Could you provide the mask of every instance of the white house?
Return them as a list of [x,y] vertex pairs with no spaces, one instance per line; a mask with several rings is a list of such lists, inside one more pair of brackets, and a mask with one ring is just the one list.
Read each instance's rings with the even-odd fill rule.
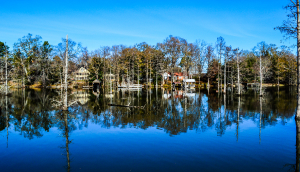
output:
[[75,80],[87,80],[90,73],[88,70],[82,67],[81,68],[73,74],[75,75]]
[[183,84],[187,86],[187,88],[194,89],[195,87],[195,82],[196,84],[195,79],[183,79]]
[[163,75],[164,80],[168,80],[171,76],[169,73],[165,72]]

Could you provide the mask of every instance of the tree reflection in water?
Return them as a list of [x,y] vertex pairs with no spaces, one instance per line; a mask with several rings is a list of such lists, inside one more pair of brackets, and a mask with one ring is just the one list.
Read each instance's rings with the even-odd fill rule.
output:
[[300,168],[299,170],[300,156],[300,121],[298,120],[296,120],[296,166],[295,171],[298,172],[299,172]]
[[[83,127],[88,127],[89,122],[98,124],[106,128],[115,127],[119,127],[123,128],[130,127],[136,127],[145,129],[151,126],[156,126],[163,129],[171,135],[179,134],[190,129],[204,132],[206,128],[215,128],[219,136],[224,135],[227,127],[232,125],[240,123],[245,119],[250,119],[257,123],[261,133],[261,129],[268,125],[275,125],[279,122],[284,125],[286,119],[293,117],[296,103],[291,94],[286,94],[288,90],[283,90],[279,92],[280,96],[274,95],[271,90],[262,98],[254,96],[254,92],[249,91],[249,93],[241,97],[228,97],[224,95],[219,96],[211,92],[209,96],[204,90],[200,93],[186,93],[180,90],[176,91],[155,89],[153,90],[143,90],[142,92],[126,91],[122,91],[116,92],[107,98],[103,93],[97,96],[85,90],[74,92],[70,98],[73,102],[77,99],[80,103],[71,108],[77,123],[79,129]],[[58,121],[53,112],[59,111],[52,104],[51,99],[59,97],[59,93],[54,90],[16,90],[8,100],[8,108],[7,112],[11,118],[9,123],[25,137],[30,139],[43,136],[43,131],[49,131],[50,128],[56,126]],[[110,103],[137,106],[147,104],[145,109],[132,109],[121,107],[111,107],[106,104]],[[6,108],[2,108],[0,124],[2,130],[6,127],[4,114]],[[5,107],[5,97],[1,98],[2,107]]]
[[[108,96],[104,93],[96,94],[86,90],[73,90],[68,99],[79,103],[70,108],[68,112],[64,112],[54,106],[52,100],[61,98],[60,90],[15,90],[10,97],[1,96],[0,103],[1,107],[0,126],[0,131],[7,129],[11,126],[24,137],[30,139],[42,137],[44,132],[55,127],[62,131],[65,141],[65,149],[68,167],[68,172],[70,169],[69,140],[69,135],[72,131],[84,128],[88,128],[90,123],[96,124],[106,128],[116,127],[121,128],[135,128],[146,129],[150,127],[155,127],[163,130],[171,136],[185,133],[189,130],[193,130],[197,132],[204,132],[210,129],[215,129],[218,136],[223,136],[228,127],[236,126],[236,142],[241,134],[238,129],[244,120],[250,120],[257,124],[259,131],[259,141],[261,142],[261,132],[267,126],[271,126],[279,124],[284,125],[286,120],[293,118],[297,102],[293,92],[297,90],[291,88],[276,90],[271,88],[266,90],[263,98],[258,97],[254,90],[249,90],[240,97],[229,93],[227,95],[217,94],[211,87],[209,95],[207,90],[199,90],[191,92],[179,90],[173,91],[166,89],[159,89],[136,91],[119,90],[114,92]],[[109,103],[136,106],[146,105],[145,109],[138,109],[119,107],[113,107],[106,105]],[[297,122],[297,161],[296,169],[299,169],[299,122]]]

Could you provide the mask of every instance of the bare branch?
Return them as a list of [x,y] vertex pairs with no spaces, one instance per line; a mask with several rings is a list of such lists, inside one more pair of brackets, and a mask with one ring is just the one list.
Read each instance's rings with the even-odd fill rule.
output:
[[295,5],[295,8],[297,6],[293,0],[289,0]]

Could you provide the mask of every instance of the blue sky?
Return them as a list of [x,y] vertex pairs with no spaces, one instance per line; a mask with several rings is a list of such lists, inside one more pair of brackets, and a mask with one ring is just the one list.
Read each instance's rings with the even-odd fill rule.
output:
[[199,0],[195,1],[189,0],[180,1],[176,0],[166,0],[138,1],[134,0],[118,1],[99,1],[88,0],[80,1],[76,0],[26,1],[11,0],[1,2],[0,11],[0,41],[5,42],[11,47],[18,39],[30,33],[34,35],[40,35],[43,39],[48,41],[53,45],[57,45],[66,34],[74,41],[79,42],[90,50],[95,50],[101,46],[122,44],[129,46],[137,43],[144,42],[154,45],[158,42],[163,42],[164,39],[170,35],[177,36],[187,39],[188,42],[194,42],[198,39],[204,40],[209,43],[215,44],[217,37],[222,36],[228,45],[242,49],[250,49],[255,46],[258,42],[262,41],[275,44],[279,46],[283,44],[290,45],[296,41],[292,39],[281,44],[282,35],[279,31],[275,31],[273,28],[280,25],[286,17],[286,12],[281,8],[291,1],[287,0],[253,0],[249,1],[233,0],[228,1],[220,0],[209,1],[205,0]]

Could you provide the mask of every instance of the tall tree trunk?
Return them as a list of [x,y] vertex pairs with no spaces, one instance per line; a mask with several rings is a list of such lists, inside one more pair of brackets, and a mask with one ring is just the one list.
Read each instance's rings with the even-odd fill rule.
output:
[[218,68],[218,92],[220,92],[220,79],[221,65],[221,45],[220,47],[219,57]]
[[277,64],[277,84],[279,88],[279,57],[278,55]]
[[30,80],[28,76],[28,72],[25,65],[22,66],[24,66],[24,70],[25,74],[27,77],[27,81],[30,82]]
[[[233,64],[231,62],[231,88],[234,88],[233,87]],[[232,90],[233,90],[234,89],[232,89]]]
[[111,73],[111,65],[110,68],[110,83],[109,81],[110,87],[110,93],[112,93],[112,86]]
[[226,57],[225,55],[224,68],[225,66],[224,71],[224,94],[226,94],[226,83],[227,85],[226,80]]
[[147,81],[146,82],[148,87],[149,82],[148,73],[148,59],[147,61],[147,65],[146,78]]
[[105,63],[105,58],[103,55],[103,65],[104,63],[103,68],[103,88],[105,91],[106,83],[106,78],[105,73],[106,75],[105,68],[106,70]]
[[171,76],[171,85],[174,81],[174,68],[172,64],[172,66],[171,73],[172,71]]
[[43,67],[43,86],[44,88],[46,84],[45,81],[45,69]]
[[118,69],[119,64],[117,62],[117,72],[116,70],[117,74],[117,85],[119,85],[120,81],[119,83],[120,79],[120,75],[119,68]]
[[208,77],[208,81],[207,88],[211,87],[210,86],[209,79]]
[[66,48],[65,63],[65,75],[64,82],[65,94],[64,99],[63,110],[68,110],[68,102],[67,104],[68,98],[67,99],[68,84],[67,80],[68,76],[68,34],[66,37]]
[[138,66],[138,76],[137,81],[138,79],[138,86],[139,84],[139,63]]
[[134,84],[134,71],[135,65],[134,67],[134,62],[133,60],[132,71],[132,84]]
[[8,95],[8,80],[7,75],[8,77],[7,68],[7,54],[6,45],[5,48],[6,53],[5,64],[5,94]]
[[151,87],[151,57],[150,59],[150,89]]
[[127,86],[129,89],[129,67],[127,70],[127,79],[126,77],[127,81]]
[[[164,72],[162,75],[162,80],[161,87],[163,87],[165,81],[164,80]],[[168,79],[168,73],[167,75],[167,81]]]
[[261,57],[261,52],[260,54],[260,96],[262,96],[263,95],[262,90],[262,83],[263,77],[262,70]]
[[25,87],[25,79],[24,72],[22,72],[22,87],[26,88]]
[[199,89],[201,89],[201,72],[199,75]]
[[157,71],[155,72],[156,82],[156,89],[158,87],[157,78]]
[[240,91],[240,76],[239,63],[239,57],[237,54],[237,73],[238,77],[237,75],[238,81],[238,94],[239,96],[241,92]]
[[218,62],[218,93],[220,90],[220,75],[219,72],[220,74],[220,69],[219,64]]
[[300,26],[299,9],[299,0],[297,0],[297,5],[296,3],[297,7],[297,109],[296,118],[300,119]]
[[60,86],[62,89],[63,85],[62,74],[61,67],[60,69],[60,76],[61,86]]
[[222,68],[220,66],[220,91],[222,92],[223,85],[222,84]]

